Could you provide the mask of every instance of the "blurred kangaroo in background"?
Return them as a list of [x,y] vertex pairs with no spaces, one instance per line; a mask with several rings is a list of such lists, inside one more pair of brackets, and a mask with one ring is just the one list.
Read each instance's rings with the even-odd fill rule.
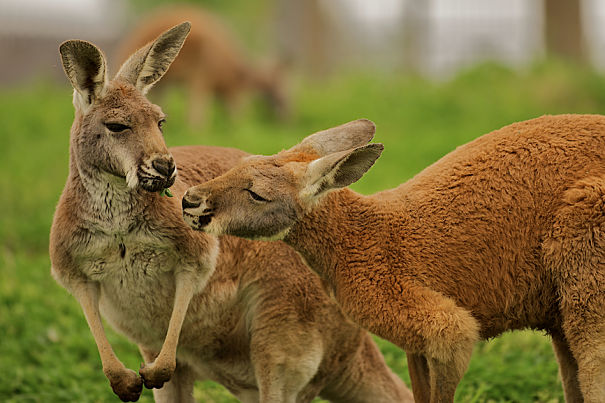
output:
[[[195,146],[167,148],[161,131],[165,118],[160,108],[147,100],[144,95],[165,73],[181,47],[191,26],[183,22],[134,53],[122,66],[113,80],[108,80],[105,57],[97,47],[87,41],[69,40],[59,47],[64,69],[74,89],[75,116],[70,135],[70,171],[55,213],[50,236],[51,271],[55,279],[75,296],[82,308],[98,348],[103,368],[114,392],[124,401],[137,401],[144,385],[153,390],[157,402],[193,402],[193,386],[196,379],[216,380],[244,402],[309,402],[317,395],[340,402],[378,402],[413,401],[412,395],[401,380],[389,370],[371,336],[346,319],[333,301],[323,291],[318,278],[307,269],[295,252],[284,244],[252,242],[229,237],[218,238],[192,230],[182,219],[180,198],[188,187],[220,175],[247,154],[235,149]],[[102,325],[101,314],[117,330],[137,344],[146,362],[137,373],[125,367],[112,350]],[[176,197],[162,197],[159,192],[170,187]]]
[[123,61],[134,51],[152,40],[165,30],[185,20],[191,21],[192,26],[190,34],[179,55],[162,81],[162,86],[180,84],[188,93],[188,118],[191,124],[197,126],[204,122],[210,99],[214,97],[222,101],[230,115],[236,115],[244,102],[244,98],[252,94],[260,94],[278,120],[289,116],[289,106],[285,92],[283,76],[283,66],[277,63],[264,68],[259,68],[246,58],[229,31],[217,17],[206,11],[192,6],[170,6],[156,11],[140,21],[118,51],[118,60]]

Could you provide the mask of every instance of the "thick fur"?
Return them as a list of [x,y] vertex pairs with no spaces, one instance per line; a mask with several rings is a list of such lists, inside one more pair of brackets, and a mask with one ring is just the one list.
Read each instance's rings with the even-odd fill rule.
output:
[[122,62],[134,51],[153,39],[166,29],[183,21],[190,21],[192,25],[190,34],[180,53],[161,83],[159,89],[171,85],[180,85],[188,91],[188,117],[192,125],[203,124],[210,99],[215,98],[223,102],[230,114],[236,115],[250,94],[259,94],[278,118],[285,118],[290,112],[284,84],[283,73],[278,65],[262,68],[257,66],[248,58],[219,18],[198,7],[179,5],[155,11],[142,19],[132,30],[127,41],[118,49],[117,58]]
[[[287,197],[300,194],[310,163],[296,148],[271,157],[256,157],[213,181],[189,190],[186,195],[214,208],[209,227],[213,233],[226,233],[255,226],[261,221],[240,198],[232,207],[224,196],[231,195],[237,180],[245,181],[269,200],[297,200],[298,217],[293,218],[284,238],[328,284],[344,311],[356,322],[407,350],[416,401],[452,401],[456,387],[466,368],[475,340],[492,338],[508,330],[531,328],[544,330],[552,335],[567,401],[605,402],[605,175],[605,117],[594,115],[564,115],[543,117],[506,126],[456,149],[399,187],[366,197],[347,189],[324,193],[312,201]],[[222,217],[222,210],[232,215],[228,218]]]
[[[139,52],[112,81],[97,80],[95,96],[84,96],[91,88],[80,84],[105,75],[104,58],[94,45],[68,42],[62,49],[66,58],[80,66],[67,65],[66,72],[83,71],[74,78],[76,112],[70,139],[70,172],[54,216],[50,237],[51,273],[80,303],[97,344],[105,373],[115,393],[124,401],[138,400],[143,383],[153,390],[157,402],[192,402],[194,379],[209,379],[219,382],[244,402],[309,402],[319,393],[336,401],[412,401],[411,393],[387,366],[369,335],[347,320],[322,289],[317,277],[308,271],[294,251],[285,245],[246,241],[228,237],[221,240],[192,230],[182,220],[180,197],[189,186],[221,174],[247,154],[234,149],[206,147],[179,147],[167,150],[159,128],[164,114],[140,93],[154,83],[140,81],[137,72],[157,79],[167,67],[165,58],[156,59],[150,52]],[[113,352],[104,333],[100,313],[116,329],[138,345],[146,362],[138,374],[124,367]],[[170,34],[159,37],[168,43],[152,43],[148,49],[169,45],[177,47],[186,33],[180,25],[176,40]],[[173,173],[156,171],[157,162],[178,164],[178,177]],[[169,186],[175,197],[161,197],[157,191]],[[110,124],[126,124],[128,128],[115,133]],[[83,46],[87,53],[82,58],[72,56]],[[88,70],[80,67],[96,60]]]
[[[210,379],[222,384],[243,401],[311,401],[318,393],[334,401],[412,401],[411,394],[399,379],[390,371],[369,335],[347,320],[322,290],[318,278],[307,269],[293,250],[281,243],[274,244],[248,241],[227,237],[222,242],[216,269],[207,281],[205,289],[193,297],[180,336],[177,360],[177,378]],[[151,258],[155,253],[134,243],[138,256],[129,257],[134,264],[105,276],[91,277],[101,284],[101,312],[110,324],[150,354],[145,361],[152,362],[161,347],[171,313],[174,288],[171,272],[160,275]],[[167,217],[175,222],[182,221],[179,207],[175,204],[188,184],[209,179],[223,172],[245,154],[236,149],[201,147],[178,147],[170,150],[179,167],[179,179],[172,189],[176,196],[171,199],[153,194],[146,195],[150,205],[162,206],[157,223],[150,212],[146,219],[150,226],[162,228]],[[72,213],[81,210],[81,205],[75,201],[60,204],[53,229],[62,224],[72,226],[77,219]],[[180,386],[169,382],[164,388],[175,388],[190,399],[192,395],[193,382]],[[65,272],[52,273],[62,282],[65,277],[83,275],[81,267],[74,267]],[[163,388],[157,392],[157,401],[171,402],[174,395],[162,399]],[[115,242],[112,249],[115,256],[119,254],[119,244]],[[128,255],[132,253],[129,244],[125,242]]]

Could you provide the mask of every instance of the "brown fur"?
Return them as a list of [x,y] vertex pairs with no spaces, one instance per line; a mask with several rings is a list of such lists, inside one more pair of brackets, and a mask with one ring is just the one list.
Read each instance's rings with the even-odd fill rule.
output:
[[[365,196],[346,189],[328,192],[359,179],[378,157],[383,147],[375,144],[359,147],[370,139],[360,134],[357,145],[346,144],[342,151],[334,150],[312,163],[294,162],[279,167],[275,157],[259,157],[242,163],[223,176],[188,190],[185,197],[192,207],[184,212],[189,224],[216,234],[277,235],[264,232],[266,215],[279,222],[282,211],[296,212],[294,216],[283,218],[279,232],[325,280],[346,313],[361,325],[407,350],[416,401],[453,401],[455,389],[467,366],[475,340],[492,338],[508,330],[531,328],[545,330],[553,336],[553,346],[559,362],[567,401],[605,402],[605,128],[605,116],[590,115],[547,116],[506,126],[460,147],[397,188]],[[271,202],[259,202],[238,194],[246,187],[253,190]],[[193,219],[204,206],[212,210],[205,222]],[[333,143],[338,137],[326,133],[324,141]],[[304,142],[286,153],[296,153],[305,146]],[[366,125],[369,134],[374,128]]]
[[[308,402],[319,394],[340,402],[412,401],[411,393],[389,369],[369,335],[347,320],[322,290],[318,278],[308,271],[292,249],[285,245],[254,242],[228,237],[218,239],[189,229],[181,217],[180,197],[190,185],[219,175],[247,154],[235,149],[196,146],[166,149],[159,125],[164,113],[142,95],[166,70],[188,32],[186,23],[167,31],[128,60],[113,81],[106,81],[104,56],[90,42],[69,41],[60,46],[66,72],[74,87],[75,119],[71,130],[69,175],[54,216],[50,239],[51,274],[80,302],[99,351],[104,371],[115,393],[124,401],[138,400],[144,381],[159,402],[191,402],[195,379],[216,380],[244,402]],[[112,326],[138,345],[146,362],[138,374],[126,368],[114,354],[103,329],[101,314]],[[179,168],[179,175],[155,168],[161,162],[166,168],[174,160]],[[175,197],[161,197],[158,191],[169,186]],[[128,128],[115,132],[110,124],[123,124]],[[154,54],[154,49],[165,49],[161,54]]]
[[231,34],[217,16],[197,7],[181,5],[171,6],[157,10],[140,21],[118,51],[117,59],[123,61],[134,51],[152,40],[165,30],[185,20],[190,21],[192,25],[191,33],[174,63],[162,81],[161,86],[180,85],[187,90],[189,97],[188,103],[190,124],[198,125],[203,122],[209,100],[214,97],[222,101],[233,116],[241,107],[245,97],[253,93],[260,94],[278,118],[285,118],[288,114],[288,103],[285,93],[283,78],[280,66],[261,68],[254,65],[245,55],[243,51],[236,43]]

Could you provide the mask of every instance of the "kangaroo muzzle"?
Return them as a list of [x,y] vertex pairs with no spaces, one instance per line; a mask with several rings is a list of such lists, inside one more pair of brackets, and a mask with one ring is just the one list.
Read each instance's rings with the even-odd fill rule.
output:
[[175,171],[176,167],[172,158],[159,158],[152,161],[152,166],[155,170],[166,178],[170,178]]
[[182,200],[183,217],[186,223],[196,230],[203,230],[212,221],[214,210],[211,205],[206,196],[197,196],[188,191],[187,190]]
[[174,161],[171,155],[161,155],[149,158],[139,165],[138,174],[138,178],[142,188],[148,191],[153,192],[160,191],[173,185],[176,179],[177,171]]

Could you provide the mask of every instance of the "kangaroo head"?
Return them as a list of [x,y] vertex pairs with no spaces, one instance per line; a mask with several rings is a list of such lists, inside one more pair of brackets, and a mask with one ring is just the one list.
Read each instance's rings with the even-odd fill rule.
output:
[[375,125],[367,120],[358,120],[344,125],[313,134],[294,147],[273,156],[250,156],[223,175],[203,184],[188,189],[182,201],[184,219],[192,228],[205,231],[215,235],[233,235],[254,239],[263,238],[282,239],[291,227],[320,201],[329,191],[347,186],[361,178],[380,155],[383,149],[382,143],[365,144],[373,137]]
[[71,140],[71,156],[81,175],[96,177],[103,176],[110,180],[120,181],[131,188],[140,187],[149,191],[157,191],[172,186],[176,177],[176,170],[173,158],[168,151],[162,135],[162,127],[165,117],[160,108],[147,100],[145,94],[164,74],[177,55],[190,29],[190,24],[185,22],[163,33],[155,40],[137,51],[126,61],[112,80],[108,80],[106,59],[101,51],[93,44],[79,40],[68,40],[59,47],[64,70],[74,89],[73,103],[76,111]]

